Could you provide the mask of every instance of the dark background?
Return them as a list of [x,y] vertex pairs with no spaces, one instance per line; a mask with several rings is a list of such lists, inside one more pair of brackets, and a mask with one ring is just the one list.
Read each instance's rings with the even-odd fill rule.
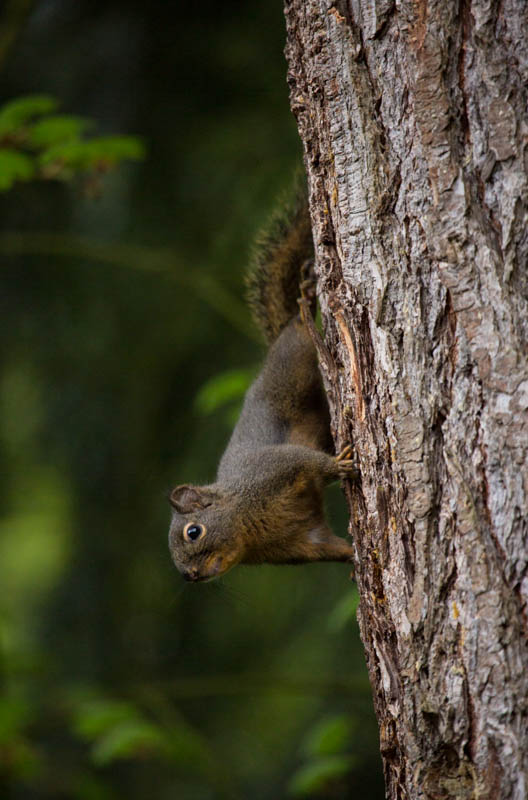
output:
[[[33,181],[0,195],[0,300],[2,376],[0,386],[0,501],[0,797],[105,800],[115,798],[276,798],[309,790],[314,797],[383,797],[376,728],[355,616],[356,592],[345,565],[324,564],[301,567],[239,567],[214,584],[186,586],[169,560],[167,491],[178,481],[211,481],[240,398],[223,404],[211,379],[236,369],[235,386],[263,355],[243,301],[243,273],[251,241],[300,162],[300,144],[288,104],[282,8],[277,0],[186,3],[38,0],[0,68],[0,101],[35,92],[56,95],[65,111],[96,119],[99,133],[132,133],[145,139],[148,157],[140,164],[124,164],[103,178],[101,192],[80,176],[71,183]],[[9,253],[7,232],[56,234],[23,256]],[[329,499],[336,530],[347,528],[339,490]],[[99,242],[102,258],[87,255],[86,242]],[[68,244],[70,257],[55,255]]]

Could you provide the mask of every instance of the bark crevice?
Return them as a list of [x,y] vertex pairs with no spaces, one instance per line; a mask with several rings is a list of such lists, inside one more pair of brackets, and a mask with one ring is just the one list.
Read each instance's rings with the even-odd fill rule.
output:
[[362,475],[360,483],[346,487],[361,603],[359,617],[378,718],[388,798],[464,797],[525,799],[528,775],[528,645],[526,640],[528,588],[528,289],[528,173],[527,153],[528,61],[525,44],[528,10],[522,0],[505,0],[499,8],[481,0],[425,3],[351,0],[329,6],[321,0],[287,0],[289,78],[292,102],[305,152],[326,350],[334,366],[323,370],[333,412],[333,426],[338,447],[353,441]]

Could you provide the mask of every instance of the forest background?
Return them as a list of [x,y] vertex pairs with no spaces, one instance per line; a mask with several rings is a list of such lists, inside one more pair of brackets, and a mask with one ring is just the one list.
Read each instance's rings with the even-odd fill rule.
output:
[[[252,240],[300,162],[300,143],[288,103],[282,8],[279,0],[190,4],[109,0],[37,0],[0,66],[0,103],[33,93],[55,96],[64,112],[92,119],[100,134],[127,133],[142,137],[147,155],[140,163],[126,162],[106,174],[82,173],[69,182],[48,179],[19,182],[0,195],[0,301],[1,319],[0,444],[2,518],[0,524],[0,797],[12,800],[74,798],[81,800],[243,797],[383,797],[376,727],[355,616],[357,594],[344,565],[238,568],[216,584],[186,586],[169,560],[167,491],[177,482],[211,480],[244,391],[263,353],[243,299],[243,276]],[[337,489],[329,499],[335,529],[344,534],[346,519]],[[7,9],[0,18],[0,38],[6,31]]]

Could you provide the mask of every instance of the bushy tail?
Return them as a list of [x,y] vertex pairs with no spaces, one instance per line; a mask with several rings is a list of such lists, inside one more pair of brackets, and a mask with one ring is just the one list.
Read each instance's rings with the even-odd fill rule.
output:
[[274,341],[281,331],[298,312],[298,299],[300,295],[301,269],[307,260],[313,258],[313,241],[305,185],[298,180],[292,199],[285,199],[277,207],[266,226],[256,240],[246,280],[248,301],[255,321],[268,343]]

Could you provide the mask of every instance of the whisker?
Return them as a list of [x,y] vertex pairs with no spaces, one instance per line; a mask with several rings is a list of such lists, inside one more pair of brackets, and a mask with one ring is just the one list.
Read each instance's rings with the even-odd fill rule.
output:
[[254,607],[254,605],[251,601],[249,596],[229,583],[224,582],[222,578],[220,578],[213,584],[219,592],[223,593],[231,602],[233,606],[238,605],[238,606],[243,605],[246,609],[250,609]]

